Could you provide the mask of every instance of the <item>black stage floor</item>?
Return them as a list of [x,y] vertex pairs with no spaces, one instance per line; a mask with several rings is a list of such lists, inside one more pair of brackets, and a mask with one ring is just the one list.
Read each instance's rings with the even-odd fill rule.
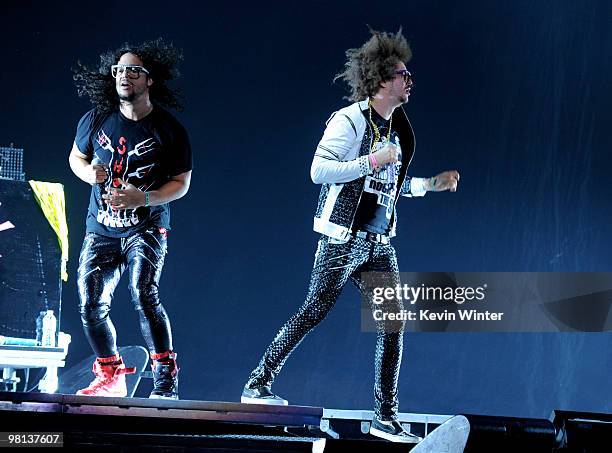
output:
[[56,446],[83,451],[151,451],[177,452],[190,451],[235,452],[240,451],[265,452],[279,451],[298,452],[337,452],[353,451],[433,453],[493,452],[611,452],[612,415],[563,412],[555,411],[550,419],[533,419],[472,415],[400,414],[400,420],[409,431],[426,439],[417,445],[393,443],[373,437],[368,433],[372,411],[352,411],[303,406],[282,406],[256,405],[226,402],[148,400],[143,398],[106,398],[56,394],[0,392],[0,447],[23,446],[29,442],[48,443],[44,446]]

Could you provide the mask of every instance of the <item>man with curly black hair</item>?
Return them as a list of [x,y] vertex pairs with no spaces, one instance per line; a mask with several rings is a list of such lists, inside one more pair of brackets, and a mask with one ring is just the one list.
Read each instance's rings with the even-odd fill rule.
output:
[[[308,333],[326,317],[349,279],[359,288],[374,309],[372,296],[362,276],[363,272],[381,272],[386,286],[394,288],[400,283],[396,253],[389,240],[395,236],[396,214],[395,206],[399,196],[422,196],[428,191],[456,190],[459,177],[457,171],[448,171],[431,178],[407,177],[407,170],[414,153],[414,136],[411,126],[401,105],[408,101],[413,84],[412,77],[404,64],[412,57],[409,45],[400,31],[395,34],[372,31],[372,37],[361,47],[348,50],[345,70],[336,76],[349,84],[351,91],[349,99],[356,102],[332,114],[314,155],[311,170],[312,182],[322,185],[314,222],[314,231],[321,233],[309,287],[305,302],[280,330],[251,374],[243,390],[241,401],[247,403],[272,404],[287,404],[287,401],[272,393],[271,385],[290,354]],[[375,415],[369,432],[379,437],[398,442],[414,443],[420,441],[419,437],[405,431],[397,420],[398,404],[398,382],[401,360],[404,323],[377,321],[377,337],[375,357]],[[400,313],[403,307],[400,299],[388,301],[387,309],[394,313]]]
[[140,326],[152,360],[154,387],[149,398],[178,399],[178,368],[173,348],[170,321],[158,295],[158,288],[167,247],[167,238],[170,227],[169,203],[184,196],[189,189],[192,167],[192,154],[186,129],[163,107],[181,108],[177,93],[166,84],[179,75],[177,64],[182,60],[182,51],[160,39],[135,46],[126,44],[119,49],[102,54],[99,70],[90,70],[79,62],[73,74],[79,94],[88,96],[94,106],[79,121],[68,163],[75,175],[92,186],[86,222],[86,233],[80,255],[78,271],[78,287],[81,319],[86,336],[97,357],[93,365],[94,379],[88,387],[77,391],[79,395],[104,396],[127,396],[125,374],[133,373],[135,369],[126,367],[117,349],[115,329],[109,315],[113,294],[124,270],[128,270],[130,294],[140,319]]

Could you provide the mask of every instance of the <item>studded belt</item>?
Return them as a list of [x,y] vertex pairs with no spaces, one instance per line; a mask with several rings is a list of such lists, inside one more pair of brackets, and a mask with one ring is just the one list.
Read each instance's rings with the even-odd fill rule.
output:
[[369,241],[384,244],[389,244],[390,240],[389,236],[381,234],[365,231],[357,231],[355,234],[356,237],[368,240]]

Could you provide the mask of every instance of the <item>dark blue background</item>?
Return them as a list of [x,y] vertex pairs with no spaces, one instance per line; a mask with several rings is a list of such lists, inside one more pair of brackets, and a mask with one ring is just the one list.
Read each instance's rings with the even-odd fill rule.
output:
[[[366,25],[393,32],[402,26],[415,54],[408,66],[415,76],[415,88],[406,109],[416,131],[417,151],[410,174],[427,177],[445,169],[458,169],[462,175],[459,192],[434,194],[400,203],[398,237],[395,241],[402,271],[609,271],[611,219],[608,203],[612,191],[609,176],[612,35],[609,26],[612,8],[610,1],[420,1],[409,2],[223,2],[215,6],[178,2],[105,2],[96,7],[83,3],[3,2],[0,44],[3,66],[0,75],[1,104],[0,143],[25,148],[27,178],[65,183],[71,246],[68,283],[64,286],[62,329],[74,335],[68,366],[91,353],[79,326],[75,278],[90,188],[71,174],[67,160],[77,121],[90,105],[77,97],[69,69],[79,59],[97,65],[97,54],[122,42],[164,37],[185,50],[182,86],[188,107],[178,116],[190,133],[196,164],[189,196],[172,204],[173,228],[161,289],[162,299],[172,318],[176,350],[181,361],[181,398],[236,401],[247,377],[278,328],[303,302],[318,236],[311,229],[318,188],[309,179],[310,160],[330,112],[346,104],[346,88],[331,79],[343,66],[345,49],[359,45],[369,37]],[[601,411],[611,410],[609,334],[406,334],[400,386],[401,411],[450,414],[460,412],[545,417],[555,408]],[[274,388],[294,404],[369,409],[372,405],[374,333],[361,333],[357,290],[347,287],[329,318],[292,354]],[[143,343],[124,282],[117,292],[112,313],[121,345]]]

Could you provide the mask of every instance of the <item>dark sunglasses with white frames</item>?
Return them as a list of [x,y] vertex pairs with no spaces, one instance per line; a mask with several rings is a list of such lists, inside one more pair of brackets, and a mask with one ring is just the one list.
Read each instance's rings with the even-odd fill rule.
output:
[[149,71],[143,67],[139,65],[127,65],[117,64],[111,66],[111,74],[114,79],[120,76],[125,72],[128,78],[133,79],[138,79],[142,73],[149,75]]

